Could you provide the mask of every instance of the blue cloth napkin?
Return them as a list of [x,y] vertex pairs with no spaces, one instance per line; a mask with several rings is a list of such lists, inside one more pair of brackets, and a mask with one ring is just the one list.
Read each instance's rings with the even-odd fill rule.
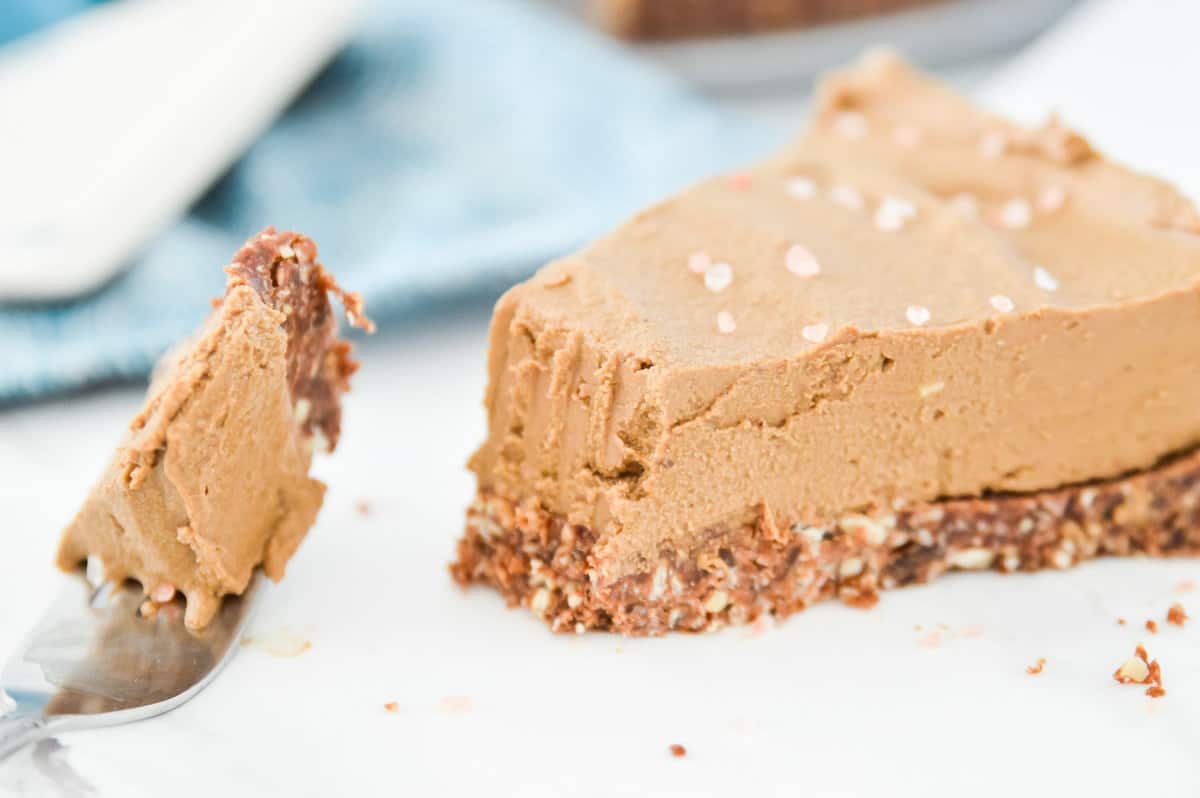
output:
[[[471,0],[469,7],[440,0],[394,0],[375,4],[353,42],[185,220],[158,236],[124,275],[99,293],[65,305],[0,306],[0,402],[27,399],[100,381],[144,375],[162,351],[196,327],[223,286],[222,266],[245,238],[267,225],[302,231],[316,239],[324,262],[347,288],[364,292],[368,309],[386,333],[387,322],[469,292],[501,287],[607,229],[638,208],[703,176],[753,160],[783,141],[783,132],[756,126],[721,109],[617,45],[527,0]],[[17,31],[16,13],[7,27],[0,9],[0,35]]]

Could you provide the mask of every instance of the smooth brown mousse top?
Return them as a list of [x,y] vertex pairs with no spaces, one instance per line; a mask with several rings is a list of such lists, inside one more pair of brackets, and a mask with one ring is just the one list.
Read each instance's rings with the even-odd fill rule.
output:
[[98,483],[63,536],[58,556],[59,566],[71,570],[88,558],[98,559],[108,580],[137,579],[149,594],[162,584],[179,590],[187,597],[186,624],[193,628],[203,627],[218,609],[222,595],[242,593],[258,564],[276,581],[314,521],[323,499],[325,485],[307,476],[315,442],[332,452],[341,431],[340,397],[357,365],[349,356],[351,345],[337,338],[337,321],[328,299],[330,291],[343,300],[350,323],[372,330],[358,295],[343,292],[317,261],[317,248],[307,236],[268,229],[248,241],[227,267],[227,292],[196,336],[162,359],[144,405]]
[[1082,138],[1055,121],[1028,131],[986,114],[889,55],[876,55],[822,84],[811,130],[778,157],[745,172],[713,179],[646,211],[585,250],[548,266],[499,300],[492,325],[487,409],[491,433],[471,462],[481,487],[517,500],[530,498],[598,532],[601,579],[642,570],[666,548],[685,552],[698,539],[733,525],[762,519],[770,528],[832,520],[847,512],[891,509],[902,502],[1044,489],[1141,470],[1200,442],[1200,215],[1174,188],[1106,162]]

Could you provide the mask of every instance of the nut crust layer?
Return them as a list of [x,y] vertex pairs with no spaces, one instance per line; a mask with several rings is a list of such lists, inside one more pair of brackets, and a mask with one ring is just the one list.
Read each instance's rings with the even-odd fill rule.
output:
[[767,516],[736,529],[713,530],[694,551],[664,551],[646,571],[603,584],[595,532],[542,509],[536,499],[515,502],[482,489],[471,506],[451,573],[461,585],[490,584],[513,606],[527,606],[558,632],[611,631],[632,635],[660,635],[670,631],[700,632],[752,621],[767,614],[782,619],[819,601],[836,597],[853,606],[870,607],[878,601],[880,589],[923,583],[948,570],[1032,571],[1047,568],[1063,569],[1101,555],[1200,555],[1200,450],[1193,450],[1146,471],[1118,479],[1035,493],[940,501],[845,516],[822,526],[795,525],[781,530]]

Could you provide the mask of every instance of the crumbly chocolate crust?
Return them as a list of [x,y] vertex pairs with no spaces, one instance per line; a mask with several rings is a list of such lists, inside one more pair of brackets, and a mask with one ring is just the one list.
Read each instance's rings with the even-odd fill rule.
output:
[[768,613],[781,619],[818,601],[836,597],[853,606],[870,607],[878,600],[879,590],[926,582],[946,570],[1032,571],[1047,568],[1064,569],[1086,559],[1104,555],[1200,555],[1200,450],[1192,450],[1146,471],[1118,479],[1034,493],[939,501],[848,515],[822,526],[797,525],[780,529],[768,516],[734,530],[714,530],[695,551],[665,551],[643,572],[605,584],[597,579],[596,533],[543,510],[534,498],[517,503],[481,489],[467,513],[466,529],[450,572],[461,585],[486,584],[498,589],[510,606],[528,606],[557,632],[612,631],[633,635],[659,635],[671,631],[699,632],[752,621]]
[[329,297],[331,293],[341,301],[351,325],[373,333],[375,324],[364,315],[362,296],[356,292],[346,292],[318,262],[316,244],[306,236],[291,232],[279,232],[269,227],[242,247],[225,270],[229,277],[227,291],[244,284],[253,288],[266,305],[283,314],[282,324],[287,334],[288,383],[293,404],[306,409],[298,417],[306,435],[320,429],[330,452],[334,449],[340,434],[341,420],[340,395],[349,390],[349,379],[360,365],[350,357],[351,345],[337,337],[337,323]]

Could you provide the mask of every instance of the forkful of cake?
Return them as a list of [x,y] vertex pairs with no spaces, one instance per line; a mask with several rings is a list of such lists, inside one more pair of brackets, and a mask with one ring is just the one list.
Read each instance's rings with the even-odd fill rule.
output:
[[198,694],[230,659],[252,610],[262,573],[277,581],[317,517],[326,487],[308,474],[315,450],[333,451],[341,430],[341,398],[357,365],[340,336],[330,294],[341,300],[350,324],[371,331],[359,295],[343,291],[317,260],[316,245],[306,236],[267,229],[247,242],[228,265],[226,293],[197,334],[162,359],[142,409],[61,541],[57,563],[74,574],[66,588],[0,673],[0,760],[32,741],[58,732],[134,721],[166,712]]

